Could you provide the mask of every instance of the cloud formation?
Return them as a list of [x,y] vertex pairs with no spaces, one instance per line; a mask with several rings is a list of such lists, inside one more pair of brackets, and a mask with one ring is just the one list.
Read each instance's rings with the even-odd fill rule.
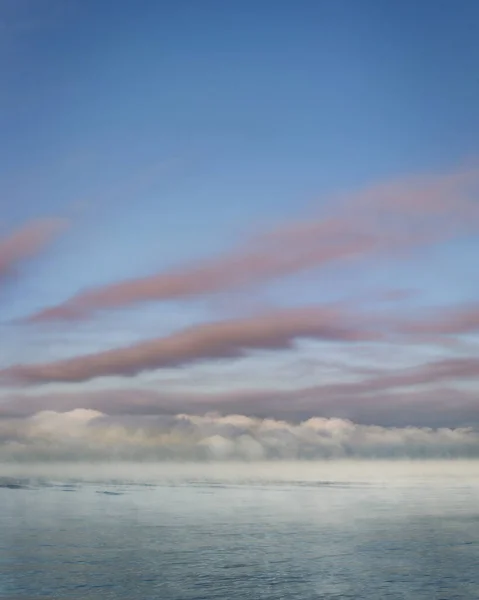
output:
[[226,359],[241,357],[252,350],[275,350],[291,348],[296,338],[309,338],[331,341],[356,341],[377,339],[378,335],[355,325],[351,318],[334,308],[303,308],[284,310],[249,318],[216,322],[192,327],[166,337],[141,342],[131,346],[50,363],[16,366],[0,371],[0,379],[29,384],[52,382],[76,382],[85,381],[98,377],[115,375],[132,376],[145,371],[180,366],[199,361]]
[[40,253],[64,230],[67,225],[67,221],[60,219],[41,219],[33,221],[14,231],[5,237],[0,238],[0,282],[15,273],[19,265],[26,261],[35,257]]
[[475,379],[479,377],[479,358],[467,358],[450,358],[433,362],[417,367],[400,370],[394,373],[368,379],[357,383],[335,384],[326,387],[333,390],[345,392],[351,392],[355,394],[376,392],[391,389],[432,384],[453,380]]
[[100,310],[126,307],[145,302],[178,299],[219,292],[254,284],[261,284],[273,279],[298,273],[306,269],[323,267],[334,261],[342,261],[390,252],[403,252],[419,245],[433,243],[469,230],[476,231],[479,224],[479,206],[474,195],[479,186],[479,171],[475,169],[439,176],[417,178],[374,187],[359,193],[335,200],[334,210],[322,218],[312,218],[291,223],[248,240],[248,244],[221,258],[136,279],[131,279],[81,292],[61,304],[47,308],[29,317],[28,322],[82,319]]
[[[242,387],[220,391],[192,388],[178,390],[159,383],[155,388],[111,388],[92,390],[79,388],[74,391],[46,391],[42,393],[20,390],[4,393],[0,401],[0,418],[24,418],[45,410],[62,412],[71,410],[79,406],[111,415],[124,417],[152,415],[172,415],[182,412],[190,414],[203,414],[207,412],[236,413],[264,418],[269,417],[297,422],[318,415],[325,417],[346,418],[357,422],[388,426],[427,425],[439,427],[479,423],[479,396],[472,386],[460,390],[445,380],[447,371],[434,363],[415,369],[404,369],[393,374],[379,375],[361,380],[288,389],[281,387],[260,388],[248,387],[246,381]],[[413,385],[419,380],[428,382],[424,385]],[[424,373],[432,374],[427,380]]]
[[457,307],[439,311],[420,320],[403,325],[400,329],[403,333],[418,335],[448,335],[469,334],[479,332],[479,305],[469,305],[467,306]]
[[281,420],[253,418],[241,415],[226,415],[208,414],[201,416],[182,414],[169,416],[128,419],[113,418],[97,411],[81,409],[62,413],[49,411],[40,412],[27,419],[0,420],[0,462],[16,461],[149,460],[211,460],[215,461],[236,460],[258,461],[269,460],[303,460],[345,458],[440,458],[479,457],[479,431],[470,427],[453,429],[447,428],[436,429],[415,427],[391,428],[359,424],[343,419],[312,418],[297,424]]

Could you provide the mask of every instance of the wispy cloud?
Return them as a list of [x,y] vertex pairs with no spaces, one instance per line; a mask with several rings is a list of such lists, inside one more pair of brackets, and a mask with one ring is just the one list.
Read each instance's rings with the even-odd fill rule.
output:
[[334,307],[313,307],[278,311],[248,318],[215,322],[191,327],[166,337],[145,341],[131,346],[46,364],[16,366],[0,371],[0,378],[26,383],[36,383],[62,381],[67,382],[86,381],[97,377],[115,375],[132,376],[144,371],[175,367],[199,361],[238,358],[253,350],[274,350],[290,348],[296,339],[305,337],[322,340],[351,342],[374,339],[379,335],[357,325],[353,317]]
[[329,386],[323,386],[323,392],[328,390],[338,393],[348,393],[359,394],[376,392],[391,389],[433,384],[440,382],[479,378],[479,358],[460,357],[460,358],[450,358],[433,362],[413,368],[403,369],[395,373],[364,380],[364,381],[357,383],[333,384]]
[[246,460],[250,461],[346,458],[356,457],[373,458],[400,458],[479,457],[479,432],[473,428],[437,429],[415,427],[393,428],[357,424],[349,420],[337,419],[312,418],[298,424],[272,419],[260,419],[235,414],[224,416],[209,414],[202,416],[182,414],[133,420],[113,418],[96,411],[78,409],[62,413],[52,411],[40,412],[27,419],[0,421],[0,461],[30,461],[53,460],[70,461],[115,459],[120,460]]
[[62,219],[41,219],[31,222],[12,232],[8,235],[0,239],[0,281],[15,273],[18,267],[24,262],[35,257],[39,254],[51,243],[55,240],[58,236],[67,226],[68,222]]
[[401,326],[400,329],[403,333],[417,335],[448,335],[471,334],[479,331],[479,305],[475,304],[469,304],[466,306],[462,306],[433,311],[429,311],[422,319],[407,323]]
[[220,258],[136,279],[131,279],[81,292],[61,304],[47,308],[29,317],[29,322],[86,318],[100,310],[126,307],[149,301],[160,301],[193,297],[266,282],[279,277],[293,275],[306,269],[322,267],[336,261],[343,261],[390,252],[404,252],[420,245],[434,243],[468,230],[476,231],[479,225],[479,206],[474,195],[479,186],[479,170],[472,169],[445,175],[423,177],[376,186],[358,193],[332,199],[333,209],[321,218],[310,218],[290,223],[249,240],[245,245]]
[[[0,371],[0,380],[32,384],[55,382],[81,382],[104,376],[133,376],[145,371],[183,366],[200,361],[212,361],[242,357],[255,350],[272,350],[291,349],[298,338],[349,343],[363,341],[377,342],[397,339],[401,341],[405,332],[412,341],[431,341],[431,333],[460,333],[473,327],[477,318],[474,310],[464,316],[463,311],[455,312],[447,319],[443,317],[430,323],[398,325],[393,318],[345,312],[345,304],[278,310],[245,318],[225,320],[193,326],[165,337],[147,340],[129,346],[48,363],[27,365],[17,365]],[[458,379],[471,379],[479,376],[479,363],[476,357],[446,359],[415,368],[366,380],[353,386],[353,393],[373,392],[390,388],[422,385]],[[350,392],[349,383],[334,385],[334,392]]]

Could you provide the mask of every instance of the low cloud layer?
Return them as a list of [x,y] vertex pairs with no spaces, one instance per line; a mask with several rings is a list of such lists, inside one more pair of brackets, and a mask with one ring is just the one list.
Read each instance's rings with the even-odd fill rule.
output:
[[412,424],[436,427],[455,427],[474,424],[479,425],[479,395],[473,385],[458,388],[448,382],[435,381],[423,386],[409,386],[415,372],[443,373],[430,365],[416,369],[405,369],[395,375],[377,375],[365,381],[360,380],[287,389],[276,387],[255,389],[245,381],[242,387],[230,386],[222,391],[188,387],[180,390],[158,382],[154,388],[106,388],[94,390],[78,389],[71,391],[49,391],[33,393],[23,390],[3,394],[0,400],[0,419],[26,418],[43,411],[65,412],[80,407],[123,418],[160,415],[173,415],[178,413],[203,414],[210,412],[246,414],[257,418],[272,418],[297,422],[319,415],[329,418],[346,418],[362,424],[374,424],[389,427],[404,427]]
[[0,420],[0,462],[14,461],[151,460],[211,460],[215,461],[236,460],[258,461],[269,460],[304,460],[342,458],[442,458],[479,457],[479,431],[472,428],[436,429],[415,427],[391,428],[359,424],[343,419],[312,418],[298,424],[279,420],[254,418],[240,415],[221,416],[214,414],[199,416],[182,414],[178,415],[129,419],[114,418],[93,410],[77,409],[63,413],[51,411],[40,412],[27,419]]
[[31,222],[3,237],[0,237],[0,282],[15,273],[16,269],[24,262],[35,257],[45,249],[64,230],[67,225],[66,220],[56,219],[40,219]]
[[323,217],[293,222],[275,230],[265,232],[229,254],[221,258],[141,278],[135,278],[81,292],[66,301],[30,316],[27,321],[73,320],[87,317],[100,310],[132,306],[143,302],[171,300],[224,291],[246,285],[259,284],[284,276],[292,275],[306,269],[322,267],[334,261],[347,260],[394,251],[403,251],[421,245],[434,243],[457,235],[465,231],[476,231],[479,225],[479,207],[473,196],[479,186],[479,171],[475,169],[439,176],[418,178],[374,187],[348,197],[335,199],[335,210]]

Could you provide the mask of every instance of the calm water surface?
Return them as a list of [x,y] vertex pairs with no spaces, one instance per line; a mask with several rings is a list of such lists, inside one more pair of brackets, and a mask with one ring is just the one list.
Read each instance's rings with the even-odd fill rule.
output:
[[171,600],[230,599],[344,599],[479,600],[479,469],[476,462],[468,465],[450,464],[427,467],[302,465],[275,466],[173,467],[133,466],[110,477],[107,470],[84,466],[82,471],[55,470],[43,475],[0,465],[0,598],[155,599]]

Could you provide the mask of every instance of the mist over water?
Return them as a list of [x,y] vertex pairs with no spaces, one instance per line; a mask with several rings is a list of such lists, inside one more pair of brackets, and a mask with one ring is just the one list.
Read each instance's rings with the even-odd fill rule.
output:
[[78,483],[122,483],[126,485],[135,483],[165,486],[176,483],[187,484],[192,482],[205,483],[218,481],[222,483],[243,485],[286,483],[314,484],[327,482],[333,484],[343,483],[393,486],[401,484],[440,485],[458,481],[473,485],[479,481],[479,460],[447,460],[443,461],[429,460],[386,461],[380,460],[329,460],[323,461],[308,461],[202,462],[143,462],[139,463],[119,461],[99,462],[62,462],[0,463],[0,474],[4,479],[13,478],[34,484],[42,481],[59,482],[74,481]]
[[477,600],[479,587],[479,461],[328,461],[289,463],[183,463],[9,464],[0,466],[0,598],[161,598],[167,600],[190,600],[204,598],[319,599],[452,599]]

